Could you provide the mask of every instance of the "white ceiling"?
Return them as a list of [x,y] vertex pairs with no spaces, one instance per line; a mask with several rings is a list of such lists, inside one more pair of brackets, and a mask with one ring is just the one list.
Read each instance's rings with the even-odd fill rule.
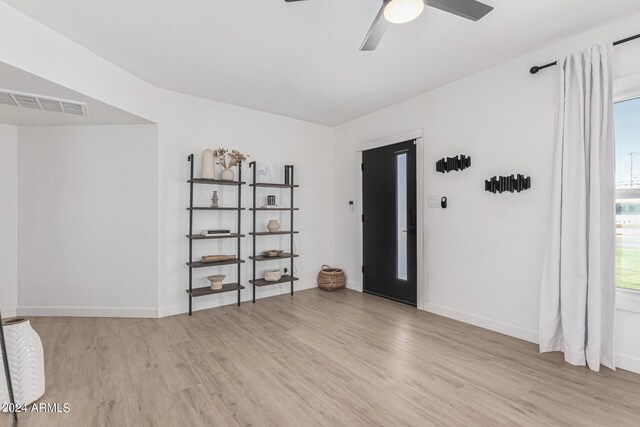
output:
[[327,125],[336,125],[384,107],[605,22],[640,10],[640,0],[484,0],[496,9],[482,20],[476,23],[430,8],[418,19],[408,24],[392,26],[375,52],[359,52],[359,47],[381,4],[380,0],[312,0],[289,4],[282,0],[94,0],[3,0],[9,4],[132,73],[162,88]]
[[53,98],[75,101],[86,104],[88,113],[86,117],[47,111],[37,110],[13,106],[0,105],[0,123],[21,126],[87,125],[106,124],[133,124],[150,123],[149,121],[99,101],[16,68],[0,61],[0,89],[37,95]]

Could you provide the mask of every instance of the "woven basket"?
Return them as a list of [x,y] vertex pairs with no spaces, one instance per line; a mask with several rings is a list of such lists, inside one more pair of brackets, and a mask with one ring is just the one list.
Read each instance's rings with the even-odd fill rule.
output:
[[332,291],[344,288],[346,284],[346,277],[342,269],[337,268],[333,268],[327,265],[323,265],[317,277],[318,287],[326,291]]

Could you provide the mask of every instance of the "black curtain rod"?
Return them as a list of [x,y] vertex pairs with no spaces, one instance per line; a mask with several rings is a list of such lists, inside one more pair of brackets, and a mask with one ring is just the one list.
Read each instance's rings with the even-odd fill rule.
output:
[[[557,61],[553,61],[555,62],[550,63],[540,66],[534,66],[530,69],[530,73],[533,74],[537,74],[539,71],[549,67],[557,65]],[[613,43],[613,46],[615,46],[640,38],[640,34],[638,34],[621,40],[619,40]]]

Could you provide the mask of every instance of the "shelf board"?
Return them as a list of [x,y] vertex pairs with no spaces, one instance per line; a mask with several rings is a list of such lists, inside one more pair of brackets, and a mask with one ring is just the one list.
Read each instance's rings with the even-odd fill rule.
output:
[[200,234],[186,235],[186,237],[192,240],[201,240],[216,239],[237,238],[241,238],[246,236],[244,234],[232,233],[220,233],[222,234],[218,234],[210,236],[204,236]]
[[300,280],[296,277],[288,275],[283,275],[280,280],[276,281],[267,281],[263,279],[249,280],[250,283],[254,285],[259,287],[273,285],[282,283],[286,283]]
[[193,210],[191,211],[200,210],[207,210],[232,211],[236,211],[245,210],[245,208],[229,207],[191,207],[185,209],[189,210]]
[[245,261],[241,259],[236,259],[232,260],[222,261],[204,263],[201,261],[197,261],[189,262],[185,263],[192,268],[214,267],[216,266],[229,265],[245,263]]
[[284,208],[251,208],[248,210],[255,211],[297,211],[300,209],[298,208],[286,208],[282,207]]
[[299,255],[295,254],[287,253],[283,253],[279,256],[275,257],[268,257],[263,255],[251,256],[249,258],[254,260],[258,262],[265,261],[278,260],[294,258],[299,257]]
[[205,184],[218,185],[233,186],[237,186],[246,184],[246,182],[242,181],[241,182],[237,181],[227,181],[211,179],[199,178],[194,178],[189,180],[186,182],[197,184]]
[[275,183],[257,183],[248,185],[255,187],[272,188],[297,188],[300,186],[298,185],[285,184]]
[[282,235],[297,234],[300,232],[296,231],[283,231],[271,232],[267,231],[265,232],[249,232],[250,235],[260,236],[275,235]]
[[222,289],[218,290],[213,290],[209,285],[208,287],[194,288],[191,291],[188,289],[185,291],[193,297],[197,297],[216,294],[240,290],[245,289],[245,287],[236,283],[229,283],[227,284],[223,284]]

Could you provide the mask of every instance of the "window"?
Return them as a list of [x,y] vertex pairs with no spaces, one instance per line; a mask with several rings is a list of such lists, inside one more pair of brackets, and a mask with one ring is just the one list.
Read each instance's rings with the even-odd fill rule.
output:
[[399,280],[407,280],[408,276],[407,237],[407,153],[404,152],[396,154],[396,248],[396,275]]
[[616,161],[616,280],[618,288],[640,290],[640,98],[618,102],[614,106],[614,114]]

